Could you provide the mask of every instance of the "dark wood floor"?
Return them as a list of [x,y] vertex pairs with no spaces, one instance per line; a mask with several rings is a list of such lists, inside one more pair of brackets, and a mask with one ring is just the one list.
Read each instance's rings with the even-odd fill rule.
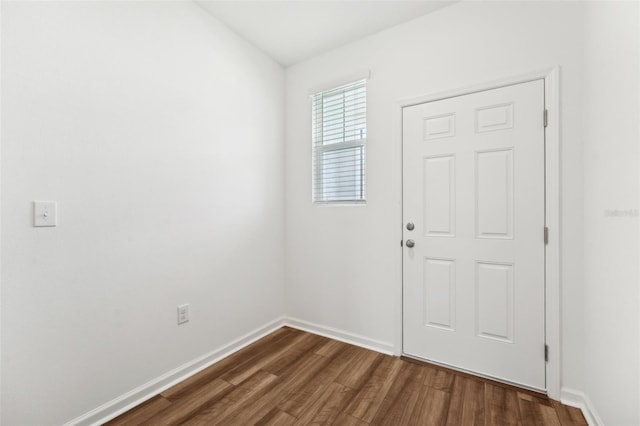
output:
[[284,327],[111,421],[108,425],[285,425],[327,424],[348,425],[587,425],[580,411],[534,393],[438,367],[386,355],[290,328]]

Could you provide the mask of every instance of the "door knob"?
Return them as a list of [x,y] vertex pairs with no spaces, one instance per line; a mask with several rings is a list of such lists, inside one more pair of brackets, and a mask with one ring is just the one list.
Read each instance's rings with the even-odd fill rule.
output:
[[414,230],[415,228],[414,224],[412,222],[408,222],[406,226],[406,229],[410,231]]
[[406,246],[410,248],[413,248],[415,244],[414,240],[410,239],[406,241]]

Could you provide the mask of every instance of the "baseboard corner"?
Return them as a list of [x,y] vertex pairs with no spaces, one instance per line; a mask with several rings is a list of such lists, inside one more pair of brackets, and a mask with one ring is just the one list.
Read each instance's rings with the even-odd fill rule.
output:
[[587,395],[582,391],[570,388],[564,387],[561,390],[561,401],[563,404],[578,408],[581,410],[589,426],[602,426],[604,423],[598,414],[593,404]]
[[396,355],[395,346],[391,343],[385,342],[377,340],[364,336],[331,327],[321,325],[307,321],[292,317],[284,317],[284,325],[304,331],[319,335],[350,344],[358,346],[388,355]]
[[208,367],[278,329],[285,325],[285,317],[279,317],[227,344],[200,357],[186,363],[114,399],[64,424],[64,426],[99,426],[151,398],[172,386],[203,370]]

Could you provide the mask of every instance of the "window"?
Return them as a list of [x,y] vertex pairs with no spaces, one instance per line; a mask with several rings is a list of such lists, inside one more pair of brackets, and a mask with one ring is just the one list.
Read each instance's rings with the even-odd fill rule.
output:
[[365,148],[367,135],[366,120],[366,80],[363,79],[312,95],[312,133],[313,155],[313,174],[312,185],[313,201],[317,203],[346,202],[364,202],[366,189],[365,175],[366,163]]

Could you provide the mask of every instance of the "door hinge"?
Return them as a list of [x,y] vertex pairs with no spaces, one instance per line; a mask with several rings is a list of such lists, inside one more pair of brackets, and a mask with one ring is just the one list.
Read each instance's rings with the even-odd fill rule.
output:
[[546,108],[543,113],[543,124],[545,128],[548,126],[548,111]]
[[549,346],[545,344],[544,349],[544,354],[545,362],[548,362],[549,360]]
[[544,243],[546,246],[549,242],[549,228],[545,226],[544,229]]

